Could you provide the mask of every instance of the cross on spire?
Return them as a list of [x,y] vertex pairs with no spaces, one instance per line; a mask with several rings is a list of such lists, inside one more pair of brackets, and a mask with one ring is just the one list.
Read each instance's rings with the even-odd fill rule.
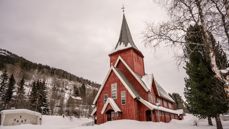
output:
[[123,4],[122,8],[121,8],[123,13],[125,13],[125,8]]

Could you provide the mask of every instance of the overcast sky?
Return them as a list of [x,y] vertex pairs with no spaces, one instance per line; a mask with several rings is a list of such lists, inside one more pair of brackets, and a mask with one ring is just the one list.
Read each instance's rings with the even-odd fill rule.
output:
[[[122,16],[121,8],[124,0],[0,0],[0,47],[22,56],[31,61],[49,65],[53,67],[60,68],[74,74],[97,82],[102,83],[109,68],[109,61],[108,54],[110,53],[117,42],[121,26]],[[174,50],[167,48],[160,48],[155,51],[153,48],[145,47],[143,40],[143,33],[147,23],[160,23],[168,18],[164,9],[150,0],[125,0],[126,14],[127,21],[129,25],[131,33],[137,47],[141,50],[145,57],[145,61],[146,73],[153,73],[157,81],[169,92],[177,92],[183,95],[185,71],[177,66],[174,55]]]

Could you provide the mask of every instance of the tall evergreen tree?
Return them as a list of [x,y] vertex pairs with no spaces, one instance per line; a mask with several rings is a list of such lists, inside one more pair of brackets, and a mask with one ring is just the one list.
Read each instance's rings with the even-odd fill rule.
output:
[[30,94],[29,100],[30,102],[30,106],[31,110],[34,110],[42,113],[43,114],[48,114],[48,108],[47,97],[46,88],[45,81],[43,81],[37,80],[39,81],[34,81],[32,84],[32,90]]
[[226,54],[219,43],[216,43],[213,36],[211,34],[211,38],[213,42],[213,46],[216,58],[216,63],[219,69],[224,69],[228,67],[229,67],[229,65]]
[[48,114],[49,112],[48,108],[47,93],[45,81],[38,81],[39,85],[39,91],[38,89],[39,94],[38,107],[39,107],[38,110],[40,112],[43,114]]
[[10,102],[12,99],[13,94],[15,86],[15,82],[16,83],[14,78],[13,74],[12,74],[9,80],[9,82],[7,86],[7,88],[5,94],[2,98],[4,104],[3,104],[5,109],[10,108],[8,107]]
[[83,100],[83,103],[86,104],[87,103],[86,100],[86,87],[84,83],[83,83],[81,87],[80,88],[80,95]]
[[20,82],[19,85],[18,89],[17,90],[16,101],[17,99],[16,103],[16,107],[19,108],[25,108],[26,106],[26,100],[25,93],[24,84],[25,82],[24,77],[23,77]]
[[38,97],[38,83],[35,81],[33,81],[32,84],[31,88],[32,87],[29,98],[29,101],[30,109],[36,111],[37,111],[37,107]]
[[174,101],[175,101],[176,107],[178,109],[184,109],[184,102],[181,96],[179,95],[181,94],[175,93],[171,93],[173,94],[169,94]]
[[4,96],[6,92],[7,87],[8,79],[7,71],[5,69],[0,77],[1,80],[0,85],[0,107],[3,107],[2,103],[3,105],[3,100],[2,99]]
[[[185,39],[186,39],[186,43],[185,54],[188,59],[186,63],[186,67],[185,67],[188,78],[185,79],[185,96],[188,104],[188,108],[190,112],[194,114],[196,116],[202,118],[211,117],[215,117],[216,119],[217,128],[221,128],[222,129],[222,125],[220,120],[219,118],[219,114],[226,112],[228,110],[226,93],[225,92],[223,86],[225,85],[215,77],[215,73],[212,70],[210,64],[206,58],[209,58],[204,56],[203,37],[202,27],[198,25],[194,25],[196,26],[190,26],[187,32]],[[216,43],[212,35],[212,39],[211,40],[212,44]],[[220,58],[224,58],[222,57],[217,57]]]
[[52,116],[54,114],[54,110],[56,106],[57,105],[60,98],[59,91],[59,87],[57,85],[53,85],[51,92],[50,100],[49,104]]

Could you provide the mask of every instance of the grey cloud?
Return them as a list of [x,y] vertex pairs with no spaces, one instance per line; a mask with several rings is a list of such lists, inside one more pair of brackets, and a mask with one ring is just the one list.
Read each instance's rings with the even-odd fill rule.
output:
[[[121,7],[124,0],[40,0],[0,0],[0,47],[7,49],[32,61],[46,64],[66,70],[72,73],[101,83],[103,80],[109,67],[109,60],[108,55],[118,40],[121,25],[122,15]],[[164,48],[160,49],[156,52],[144,47],[141,34],[144,30],[145,26],[145,22],[154,22],[156,23],[167,19],[166,14],[161,7],[155,4],[150,0],[146,0],[142,1],[138,0],[127,0],[126,3],[126,17],[135,43],[143,52],[145,56],[145,60],[146,72],[153,72],[157,80],[170,92],[176,92],[183,93],[184,83],[183,79],[185,75],[184,70],[178,71],[175,63],[172,54],[168,54],[169,48]]]

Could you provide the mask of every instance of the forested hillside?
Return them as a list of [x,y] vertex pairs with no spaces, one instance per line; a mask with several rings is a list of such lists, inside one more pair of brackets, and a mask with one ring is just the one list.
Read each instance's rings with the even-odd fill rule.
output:
[[76,76],[66,71],[56,68],[51,67],[47,65],[37,64],[39,63],[34,63],[24,58],[3,49],[0,49],[0,104],[1,109],[18,108],[25,108],[41,112],[46,114],[57,115],[62,115],[63,114],[71,116],[73,115],[78,116],[89,116],[92,109],[92,102],[95,96],[100,85],[99,84],[84,78]]

